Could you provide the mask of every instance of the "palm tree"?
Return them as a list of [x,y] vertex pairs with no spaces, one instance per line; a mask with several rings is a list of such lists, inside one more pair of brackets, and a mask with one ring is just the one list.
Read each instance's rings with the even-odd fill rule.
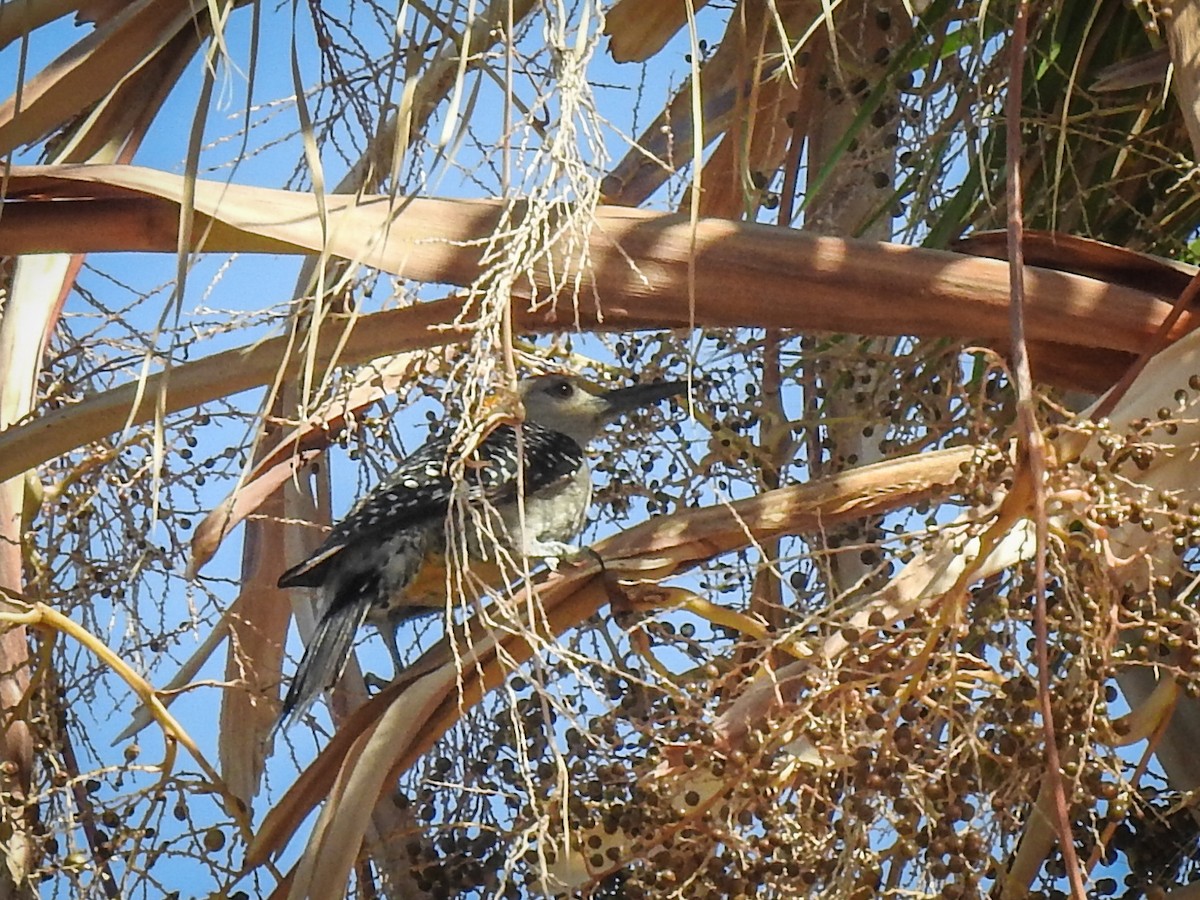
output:
[[[1192,243],[1200,213],[1189,189],[1199,137],[1191,7],[1116,3],[994,4],[659,0],[300,4],[14,1],[0,7],[12,94],[0,109],[5,293],[0,311],[0,619],[5,894],[31,896],[38,880],[80,897],[189,893],[397,896],[1007,896],[1193,890],[1200,642],[1195,595],[1200,506],[1192,474],[1200,377],[1193,359]],[[279,573],[402,454],[450,419],[479,434],[517,372],[553,367],[618,381],[661,376],[691,380],[686,410],[651,415],[602,447],[589,541],[601,561],[480,581],[463,559],[450,567],[447,615],[402,630],[410,664],[373,694],[354,664],[307,727],[274,733],[281,682],[294,671],[293,606],[300,636],[312,629],[312,599],[275,588]],[[376,669],[380,642],[368,638],[359,659]]]

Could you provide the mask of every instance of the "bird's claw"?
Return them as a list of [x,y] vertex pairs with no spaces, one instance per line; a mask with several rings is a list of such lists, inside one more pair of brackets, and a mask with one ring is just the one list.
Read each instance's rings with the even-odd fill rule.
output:
[[564,563],[569,565],[582,562],[595,561],[604,570],[604,561],[596,551],[587,546],[577,546],[560,542],[540,542],[527,549],[526,555],[530,557],[541,557],[549,570],[555,573]]
[[372,693],[378,693],[390,685],[392,681],[385,678],[374,673],[364,673],[363,680],[365,685]]
[[526,556],[534,558],[541,558],[551,571],[557,571],[560,565],[577,561],[586,554],[585,549],[568,543],[556,541],[542,542],[538,541],[526,548]]

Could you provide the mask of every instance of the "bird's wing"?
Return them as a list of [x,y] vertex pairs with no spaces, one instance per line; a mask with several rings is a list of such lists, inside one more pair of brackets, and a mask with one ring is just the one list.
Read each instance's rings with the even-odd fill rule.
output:
[[[327,566],[342,550],[365,538],[446,516],[455,482],[447,472],[447,460],[450,444],[448,435],[431,439],[399,464],[396,472],[363,497],[335,527],[313,556],[285,572],[279,579],[278,587],[316,587],[324,583]],[[496,503],[515,498],[517,489],[516,466],[519,451],[514,427],[501,424],[487,435],[467,464],[465,473],[470,499]],[[583,464],[584,451],[571,437],[530,423],[522,424],[523,488],[527,495],[573,473]]]
[[577,471],[584,461],[584,451],[576,441],[566,435],[526,421],[521,427],[522,441],[519,447],[513,426],[503,425],[491,431],[481,443],[475,456],[482,465],[476,467],[469,462],[467,475],[472,499],[482,498],[494,503],[515,499],[518,483],[515,476],[519,452],[523,463],[522,486],[525,494],[536,492]]

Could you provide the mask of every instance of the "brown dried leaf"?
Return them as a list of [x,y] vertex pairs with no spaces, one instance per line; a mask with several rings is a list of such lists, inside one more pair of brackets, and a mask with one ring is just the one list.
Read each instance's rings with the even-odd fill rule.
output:
[[87,0],[9,0],[3,4],[3,15],[0,15],[0,50],[16,40],[86,4]]
[[345,895],[347,879],[357,856],[377,801],[386,788],[398,747],[403,747],[441,705],[446,687],[438,671],[428,676],[410,681],[402,702],[390,705],[372,728],[364,732],[351,749],[319,818],[297,868],[292,891],[312,900],[340,900]]
[[78,2],[79,10],[77,16],[77,22],[99,23],[115,16],[129,5],[125,0],[82,0]]
[[[18,260],[0,318],[0,430],[27,416],[34,406],[44,350],[60,316],[65,295],[64,280],[71,268],[70,260],[52,256]],[[0,712],[4,716],[0,734],[0,787],[18,806],[27,799],[32,782],[33,736],[25,714],[19,712],[28,701],[31,677],[30,648],[25,625],[15,624],[0,633]],[[0,587],[18,593],[24,588],[26,543],[23,524],[34,514],[26,488],[26,476],[0,480]],[[3,815],[4,834],[0,841],[7,879],[0,879],[0,885],[20,884],[30,877],[28,845],[32,838],[25,828],[30,822],[24,815],[8,812]],[[40,490],[36,472],[25,473]],[[11,612],[10,603],[3,601],[0,607]]]
[[610,37],[610,53],[616,62],[642,62],[659,51],[688,20],[687,3],[697,12],[707,4],[708,0],[620,0],[606,13],[604,33]]
[[182,4],[176,0],[136,0],[124,5],[121,12],[90,33],[25,83],[19,96],[15,94],[0,105],[0,153],[8,153],[23,144],[30,143],[70,122],[91,105],[102,98],[150,61],[183,30],[196,27],[196,16],[208,8],[205,0],[195,0]]
[[247,523],[244,548],[242,590],[231,613],[225,677],[229,686],[222,694],[218,750],[222,774],[229,789],[249,809],[259,789],[265,765],[267,739],[278,717],[278,695],[286,634],[292,614],[287,592],[274,586],[283,556],[282,493],[278,491],[262,505],[264,517]]
[[[1174,260],[1135,251],[1087,238],[1047,231],[1025,230],[1023,247],[1026,264],[1075,274],[1107,282],[1150,291],[1167,296],[1176,296],[1186,289],[1198,267]],[[1007,231],[978,231],[955,242],[951,249],[960,252],[1007,261]]]
[[[760,2],[743,3],[738,14],[733,16],[716,50],[701,64],[698,88],[701,105],[702,129],[701,146],[706,146],[745,116],[742,98],[750,93],[750,79],[757,77],[761,86],[773,80],[789,78],[780,41],[780,24],[788,35],[800,35],[820,11],[819,5],[802,1],[771,5]],[[674,173],[692,161],[695,145],[693,79],[687,80],[655,120],[643,131],[624,158],[617,163],[600,185],[606,202],[633,207],[641,204]],[[764,56],[780,61],[763,69],[758,64]]]
[[[225,537],[246,517],[265,504],[289,478],[322,453],[329,438],[318,431],[302,428],[286,439],[282,446],[292,451],[285,457],[269,465],[260,464],[245,485],[208,513],[194,532],[190,545],[191,553],[187,574],[190,579],[211,559]],[[322,446],[300,448],[297,444],[300,431],[324,440]]]
[[804,70],[800,70],[797,82],[779,76],[760,85],[754,110],[750,111],[728,130],[720,144],[706,162],[701,179],[703,190],[700,199],[700,215],[728,218],[741,218],[745,210],[748,192],[755,190],[747,181],[756,175],[768,176],[776,171],[783,162],[792,130],[786,121],[788,113],[794,113],[803,89]]
[[1176,96],[1193,148],[1192,159],[1200,158],[1200,8],[1196,4],[1179,0],[1168,0],[1162,7],[1161,20],[1166,33],[1171,63],[1174,69],[1171,85]]

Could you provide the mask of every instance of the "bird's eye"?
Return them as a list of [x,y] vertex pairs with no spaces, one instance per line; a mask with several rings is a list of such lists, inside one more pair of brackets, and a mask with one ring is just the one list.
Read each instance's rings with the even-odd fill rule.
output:
[[574,388],[572,384],[566,381],[555,382],[551,389],[555,396],[565,399],[571,397],[574,392]]

